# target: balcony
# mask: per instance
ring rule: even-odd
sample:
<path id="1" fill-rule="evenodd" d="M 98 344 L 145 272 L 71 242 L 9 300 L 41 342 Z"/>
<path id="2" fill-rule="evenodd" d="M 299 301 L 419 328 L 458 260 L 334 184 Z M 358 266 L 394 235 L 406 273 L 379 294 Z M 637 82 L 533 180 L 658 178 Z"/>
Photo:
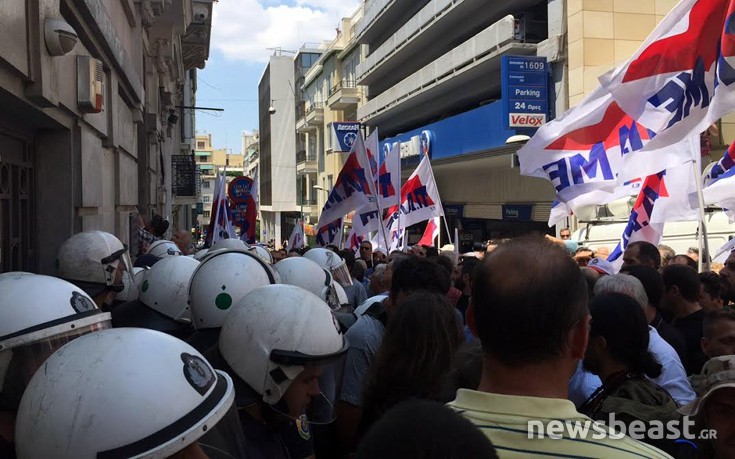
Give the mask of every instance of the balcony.
<path id="1" fill-rule="evenodd" d="M 297 204 L 300 208 L 300 211 L 306 216 L 311 216 L 315 218 L 318 214 L 319 210 L 318 207 L 318 203 L 316 198 L 310 198 L 302 196 L 297 196 Z"/>
<path id="2" fill-rule="evenodd" d="M 215 174 L 215 168 L 213 164 L 197 164 L 198 167 L 202 176 L 214 176 Z"/>
<path id="3" fill-rule="evenodd" d="M 428 63 L 440 57 L 445 51 L 435 43 L 459 43 L 463 37 L 467 36 L 469 30 L 482 30 L 503 17 L 509 10 L 522 11 L 538 2 L 534 0 L 514 0 L 512 8 L 505 2 L 488 2 L 484 0 L 432 0 L 407 21 L 378 47 L 371 50 L 370 54 L 357 67 L 357 82 L 361 85 L 369 85 L 371 94 L 377 95 L 407 76 L 415 72 Z"/>
<path id="4" fill-rule="evenodd" d="M 297 116 L 296 131 L 299 133 L 306 133 L 316 131 L 317 127 L 322 127 L 324 119 L 323 108 L 323 102 L 312 103 L 312 104 L 304 109 L 303 114 L 299 117 L 298 109 L 301 108 L 297 106 Z"/>
<path id="5" fill-rule="evenodd" d="M 321 102 L 315 102 L 310 105 L 306 110 L 305 119 L 307 124 L 316 126 L 317 125 L 321 125 L 324 121 L 324 104 Z"/>
<path id="6" fill-rule="evenodd" d="M 359 103 L 360 97 L 360 92 L 355 82 L 351 80 L 342 80 L 329 90 L 328 107 L 333 110 L 344 110 L 355 107 Z"/>
<path id="7" fill-rule="evenodd" d="M 440 115 L 470 107 L 478 101 L 496 98 L 501 92 L 499 75 L 502 55 L 535 55 L 537 46 L 515 40 L 515 18 L 509 15 L 484 30 L 396 84 L 381 94 L 368 101 L 357 110 L 358 120 L 371 126 L 381 125 L 381 134 L 389 136 L 436 118 Z"/>
<path id="8" fill-rule="evenodd" d="M 315 152 L 308 152 L 308 154 L 306 150 L 299 150 L 296 154 L 296 166 L 297 174 L 316 173 L 317 169 L 317 165 L 316 162 L 317 158 Z"/>
<path id="9" fill-rule="evenodd" d="M 371 0 L 366 2 L 363 17 L 358 23 L 356 27 L 356 33 L 358 37 L 358 42 L 364 44 L 369 44 L 378 37 L 393 27 L 395 23 L 400 22 L 407 14 L 410 19 L 412 14 L 417 8 L 421 8 L 429 0 Z"/>
<path id="10" fill-rule="evenodd" d="M 297 196 L 297 205 L 302 206 L 313 206 L 317 205 L 317 199 L 315 198 L 311 198 L 303 196 Z"/>
<path id="11" fill-rule="evenodd" d="M 171 157 L 172 163 L 172 193 L 176 198 L 187 197 L 194 199 L 197 194 L 197 168 L 192 155 L 174 155 Z"/>

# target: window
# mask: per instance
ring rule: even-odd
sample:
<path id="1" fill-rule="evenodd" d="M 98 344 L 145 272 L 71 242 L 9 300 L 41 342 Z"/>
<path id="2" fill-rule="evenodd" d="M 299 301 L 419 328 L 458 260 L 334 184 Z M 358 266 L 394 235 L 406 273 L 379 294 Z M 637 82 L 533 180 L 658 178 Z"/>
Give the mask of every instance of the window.
<path id="1" fill-rule="evenodd" d="M 203 203 L 210 203 L 210 198 L 212 198 L 208 195 L 204 195 L 203 198 Z"/>
<path id="2" fill-rule="evenodd" d="M 315 53 L 303 53 L 301 56 L 302 65 L 303 69 L 308 69 L 312 67 L 315 62 L 319 59 L 320 55 L 321 54 Z"/>
<path id="3" fill-rule="evenodd" d="M 205 148 L 205 142 L 203 141 L 197 141 L 197 149 L 201 150 Z"/>
<path id="4" fill-rule="evenodd" d="M 202 187 L 206 189 L 209 189 L 210 187 L 210 181 L 207 180 L 202 182 Z"/>
<path id="5" fill-rule="evenodd" d="M 209 211 L 204 211 L 203 213 L 203 217 L 206 218 L 210 218 L 211 212 Z"/>

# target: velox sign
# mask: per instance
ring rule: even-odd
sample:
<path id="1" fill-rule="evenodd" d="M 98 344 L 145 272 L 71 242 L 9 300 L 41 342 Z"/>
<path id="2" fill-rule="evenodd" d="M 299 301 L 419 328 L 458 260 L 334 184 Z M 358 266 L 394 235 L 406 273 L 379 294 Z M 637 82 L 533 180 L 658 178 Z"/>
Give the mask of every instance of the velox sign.
<path id="1" fill-rule="evenodd" d="M 501 63 L 501 80 L 504 117 L 507 121 L 507 128 L 511 129 L 515 128 L 536 129 L 547 122 L 549 102 L 548 97 L 548 64 L 545 57 L 515 56 L 503 56 Z"/>
<path id="2" fill-rule="evenodd" d="M 546 123 L 546 114 L 537 115 L 527 114 L 513 114 L 512 112 L 509 116 L 509 127 L 514 128 L 537 128 Z"/>

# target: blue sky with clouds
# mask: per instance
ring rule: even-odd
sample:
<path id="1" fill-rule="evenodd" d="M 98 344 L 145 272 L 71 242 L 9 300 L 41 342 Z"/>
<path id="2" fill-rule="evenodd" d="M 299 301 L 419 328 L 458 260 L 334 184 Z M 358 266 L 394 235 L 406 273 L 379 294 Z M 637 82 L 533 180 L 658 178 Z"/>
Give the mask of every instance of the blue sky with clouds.
<path id="1" fill-rule="evenodd" d="M 271 52 L 265 48 L 279 47 L 290 50 L 296 50 L 304 44 L 334 39 L 341 18 L 351 16 L 359 4 L 359 0 L 219 0 L 214 6 L 210 56 L 205 69 L 198 72 L 197 106 L 224 108 L 224 113 L 197 111 L 197 131 L 212 133 L 214 148 L 230 148 L 234 152 L 240 152 L 242 132 L 258 128 L 257 85 Z"/>

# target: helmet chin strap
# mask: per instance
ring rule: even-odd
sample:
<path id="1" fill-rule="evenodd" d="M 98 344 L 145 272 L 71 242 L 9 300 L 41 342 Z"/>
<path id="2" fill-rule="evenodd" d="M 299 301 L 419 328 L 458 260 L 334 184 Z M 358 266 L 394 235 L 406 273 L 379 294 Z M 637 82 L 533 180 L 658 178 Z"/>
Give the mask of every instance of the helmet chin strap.
<path id="1" fill-rule="evenodd" d="M 116 285 L 110 285 L 106 286 L 106 290 L 109 291 L 113 292 L 118 293 L 122 292 L 124 290 L 125 286 L 124 284 L 118 284 Z"/>

